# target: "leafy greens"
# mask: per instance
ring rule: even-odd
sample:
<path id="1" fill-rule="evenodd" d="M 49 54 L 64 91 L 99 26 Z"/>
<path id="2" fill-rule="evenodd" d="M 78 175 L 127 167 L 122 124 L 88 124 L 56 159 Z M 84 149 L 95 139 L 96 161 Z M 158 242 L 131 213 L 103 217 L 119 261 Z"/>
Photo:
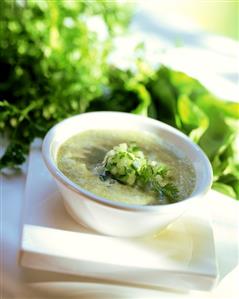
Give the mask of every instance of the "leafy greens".
<path id="1" fill-rule="evenodd" d="M 155 70 L 150 69 L 140 58 L 137 62 L 137 71 L 123 70 L 110 66 L 106 61 L 111 51 L 114 36 L 127 27 L 131 13 L 130 9 L 115 2 L 94 1 L 90 5 L 82 1 L 48 0 L 14 1 L 2 0 L 1 4 L 0 57 L 1 75 L 0 86 L 0 126 L 1 134 L 8 137 L 9 144 L 0 160 L 0 169 L 16 167 L 24 162 L 29 150 L 29 145 L 35 137 L 43 137 L 50 127 L 59 121 L 72 115 L 90 111 L 107 110 L 131 112 L 151 117 L 172 125 L 185 133 L 203 149 L 211 161 L 214 173 L 214 189 L 239 199 L 239 156 L 237 143 L 239 127 L 239 103 L 220 100 L 213 95 L 196 80 L 183 73 L 162 66 Z M 96 30 L 100 25 L 104 29 L 104 36 Z"/>
<path id="2" fill-rule="evenodd" d="M 0 129 L 2 133 L 7 134 L 10 144 L 0 163 L 0 169 L 21 164 L 28 151 L 29 143 L 36 137 L 43 137 L 47 130 L 58 121 L 75 114 L 84 112 L 88 106 L 90 101 L 101 95 L 102 86 L 108 84 L 108 69 L 107 58 L 112 48 L 113 37 L 125 28 L 130 19 L 131 9 L 114 2 L 107 3 L 99 0 L 89 4 L 85 1 L 51 0 L 32 0 L 28 1 L 2 0 L 0 12 L 1 23 L 0 38 Z"/>
<path id="3" fill-rule="evenodd" d="M 130 71 L 123 71 L 113 67 L 110 74 L 108 88 L 104 94 L 90 103 L 87 111 L 98 110 L 107 110 L 128 111 L 148 116 L 164 122 L 177 128 L 186 134 L 204 150 L 211 162 L 213 168 L 214 176 L 213 188 L 230 196 L 239 199 L 239 149 L 237 145 L 239 128 L 239 103 L 227 101 L 223 101 L 217 98 L 213 95 L 196 80 L 181 72 L 175 71 L 163 66 L 159 67 L 156 71 L 152 70 L 146 69 L 143 62 L 139 61 L 138 71 L 134 73 Z"/>

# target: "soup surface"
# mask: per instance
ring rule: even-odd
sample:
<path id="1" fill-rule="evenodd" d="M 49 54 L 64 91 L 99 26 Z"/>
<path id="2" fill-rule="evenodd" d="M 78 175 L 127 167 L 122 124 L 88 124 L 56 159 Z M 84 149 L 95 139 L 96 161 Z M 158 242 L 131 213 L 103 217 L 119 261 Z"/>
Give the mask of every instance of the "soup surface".
<path id="1" fill-rule="evenodd" d="M 131 204 L 143 205 L 166 204 L 170 203 L 167 198 L 160 198 L 155 192 L 143 189 L 137 186 L 131 186 L 123 184 L 115 180 L 101 180 L 97 168 L 103 160 L 107 152 L 117 145 L 123 143 L 129 143 L 133 142 L 137 144 L 149 160 L 160 162 L 164 164 L 168 167 L 173 184 L 177 187 L 178 191 L 177 201 L 183 200 L 191 194 L 195 185 L 195 174 L 194 169 L 191 163 L 183 153 L 162 141 L 160 138 L 153 134 L 145 132 L 118 130 L 88 130 L 73 136 L 64 142 L 60 147 L 57 156 L 57 165 L 63 174 L 75 183 L 85 189 L 99 196 L 115 201 Z"/>

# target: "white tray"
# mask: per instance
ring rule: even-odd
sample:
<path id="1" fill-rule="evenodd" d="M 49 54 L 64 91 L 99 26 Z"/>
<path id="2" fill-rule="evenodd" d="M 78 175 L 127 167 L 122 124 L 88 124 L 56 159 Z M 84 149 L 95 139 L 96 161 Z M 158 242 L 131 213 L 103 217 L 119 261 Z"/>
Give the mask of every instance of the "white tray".
<path id="1" fill-rule="evenodd" d="M 156 233 L 140 238 L 129 239 L 125 238 L 116 238 L 100 235 L 76 223 L 67 213 L 64 208 L 61 197 L 42 160 L 39 145 L 34 145 L 31 150 L 25 195 L 25 208 L 23 233 L 21 247 L 21 263 L 24 267 L 71 274 L 97 279 L 102 282 L 112 282 L 116 284 L 138 285 L 142 287 L 164 287 L 188 290 L 194 289 L 201 290 L 209 290 L 216 284 L 218 275 L 212 228 L 205 203 L 195 210 L 190 210 L 161 233 Z"/>

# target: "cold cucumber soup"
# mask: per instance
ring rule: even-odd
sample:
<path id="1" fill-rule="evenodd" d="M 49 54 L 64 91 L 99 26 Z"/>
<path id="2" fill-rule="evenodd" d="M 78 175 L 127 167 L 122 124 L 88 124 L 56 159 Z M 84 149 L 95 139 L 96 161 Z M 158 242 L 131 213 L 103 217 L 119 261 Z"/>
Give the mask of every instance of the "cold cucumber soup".
<path id="1" fill-rule="evenodd" d="M 145 132 L 120 130 L 99 130 L 88 130 L 75 135 L 67 140 L 61 145 L 57 154 L 57 166 L 64 175 L 81 187 L 93 193 L 109 200 L 131 204 L 143 205 L 168 204 L 183 200 L 191 194 L 195 185 L 195 172 L 192 164 L 183 153 L 164 141 L 154 134 Z"/>

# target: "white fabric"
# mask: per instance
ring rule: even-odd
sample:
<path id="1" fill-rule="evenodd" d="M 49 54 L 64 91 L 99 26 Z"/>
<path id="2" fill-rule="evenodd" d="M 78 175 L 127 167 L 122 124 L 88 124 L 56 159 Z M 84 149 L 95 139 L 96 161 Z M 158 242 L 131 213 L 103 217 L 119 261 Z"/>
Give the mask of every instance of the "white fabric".
<path id="1" fill-rule="evenodd" d="M 130 287 L 96 284 L 89 284 L 86 282 L 81 282 L 74 276 L 31 270 L 22 269 L 19 265 L 19 252 L 22 229 L 23 197 L 24 195 L 25 173 L 7 177 L 1 177 L 1 273 L 1 286 L 2 298 L 26 298 L 27 295 L 31 298 L 46 298 L 52 295 L 56 295 L 59 299 L 61 295 L 65 298 L 73 296 L 76 298 L 118 298 L 119 294 L 123 298 L 192 298 L 192 293 L 195 298 L 238 298 L 239 290 L 238 281 L 239 267 L 234 268 L 238 262 L 238 234 L 239 204 L 234 200 L 213 191 L 214 196 L 210 200 L 208 207 L 213 218 L 213 225 L 216 242 L 216 250 L 219 261 L 220 274 L 223 279 L 217 288 L 211 292 L 200 292 L 180 293 L 170 292 L 163 289 L 157 291 Z"/>

